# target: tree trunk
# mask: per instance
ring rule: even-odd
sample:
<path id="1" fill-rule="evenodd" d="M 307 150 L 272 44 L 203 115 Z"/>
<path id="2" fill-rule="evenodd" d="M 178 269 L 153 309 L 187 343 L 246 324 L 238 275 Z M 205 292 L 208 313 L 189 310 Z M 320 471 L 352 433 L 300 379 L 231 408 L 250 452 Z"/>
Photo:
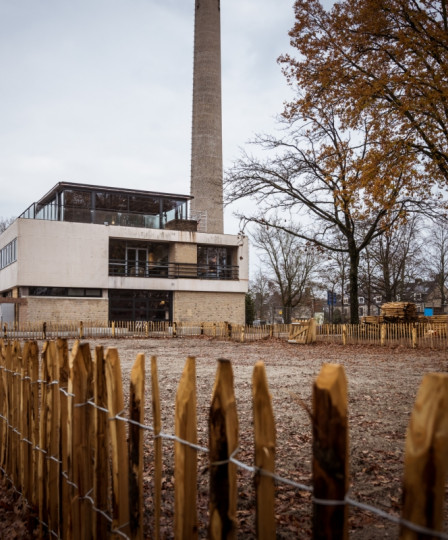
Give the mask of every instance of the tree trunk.
<path id="1" fill-rule="evenodd" d="M 355 247 L 349 246 L 350 271 L 349 273 L 350 295 L 350 324 L 359 324 L 359 313 L 358 290 L 358 278 L 359 258 L 359 254 Z"/>

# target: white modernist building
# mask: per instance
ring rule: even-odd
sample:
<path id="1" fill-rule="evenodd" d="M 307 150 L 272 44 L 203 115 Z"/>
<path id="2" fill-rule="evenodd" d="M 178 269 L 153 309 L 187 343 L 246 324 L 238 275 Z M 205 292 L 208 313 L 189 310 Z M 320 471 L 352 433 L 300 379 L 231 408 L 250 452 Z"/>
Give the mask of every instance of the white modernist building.
<path id="1" fill-rule="evenodd" d="M 197 221 L 189 219 L 188 212 L 191 196 L 61 182 L 37 202 L 33 204 L 0 235 L 0 307 L 3 322 L 83 321 L 132 320 L 157 321 L 226 321 L 243 324 L 245 316 L 245 294 L 248 288 L 248 251 L 247 238 L 243 236 L 199 232 Z"/>

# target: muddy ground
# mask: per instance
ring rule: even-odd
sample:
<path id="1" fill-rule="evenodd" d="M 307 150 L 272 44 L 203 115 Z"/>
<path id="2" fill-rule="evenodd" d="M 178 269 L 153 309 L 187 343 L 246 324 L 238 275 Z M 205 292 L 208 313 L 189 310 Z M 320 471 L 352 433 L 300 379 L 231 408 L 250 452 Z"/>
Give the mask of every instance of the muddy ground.
<path id="1" fill-rule="evenodd" d="M 187 355 L 196 356 L 198 411 L 198 444 L 208 446 L 207 417 L 218 357 L 232 360 L 239 421 L 240 447 L 238 459 L 249 465 L 253 464 L 251 385 L 253 366 L 258 359 L 264 361 L 273 403 L 277 433 L 276 470 L 278 475 L 302 484 L 311 485 L 311 450 L 312 436 L 310 419 L 299 400 L 311 407 L 312 384 L 324 362 L 339 363 L 344 366 L 348 382 L 350 437 L 350 497 L 394 515 L 400 514 L 405 433 L 418 388 L 425 373 L 448 371 L 448 352 L 440 351 L 320 344 L 307 346 L 290 344 L 277 340 L 264 340 L 253 343 L 234 343 L 207 339 L 184 339 L 110 340 L 92 341 L 90 346 L 117 347 L 121 361 L 125 388 L 127 392 L 130 371 L 137 354 L 142 351 L 146 356 L 147 378 L 146 424 L 152 424 L 150 386 L 150 356 L 157 356 L 162 408 L 162 430 L 173 435 L 175 394 Z M 310 538 L 312 506 L 309 493 L 278 483 L 276 491 L 277 538 Z M 398 537 L 398 526 L 368 512 L 350 508 L 350 539 L 372 540 Z M 238 538 L 255 538 L 253 481 L 250 472 L 238 470 Z M 173 538 L 173 442 L 164 440 L 164 469 L 162 519 L 162 538 Z M 19 502 L 12 502 L 13 492 L 3 490 L 3 497 L 0 501 L 1 537 L 3 533 L 16 527 L 23 531 L 27 516 Z M 208 481 L 207 454 L 199 454 L 198 490 L 199 536 L 205 539 L 207 532 L 207 500 Z M 152 495 L 152 436 L 148 431 L 145 440 L 145 526 L 148 539 L 153 535 Z"/>

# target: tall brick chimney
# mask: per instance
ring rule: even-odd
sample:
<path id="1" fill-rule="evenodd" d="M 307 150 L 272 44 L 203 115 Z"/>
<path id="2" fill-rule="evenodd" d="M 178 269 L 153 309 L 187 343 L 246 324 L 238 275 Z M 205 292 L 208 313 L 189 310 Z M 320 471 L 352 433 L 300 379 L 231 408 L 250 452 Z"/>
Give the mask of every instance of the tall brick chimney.
<path id="1" fill-rule="evenodd" d="M 191 217 L 199 220 L 198 230 L 211 233 L 223 233 L 223 180 L 222 147 L 221 78 L 220 25 L 220 0 L 195 0 L 194 59 L 193 95 L 192 144 L 191 171 L 191 194 L 194 198 L 191 202 Z"/>

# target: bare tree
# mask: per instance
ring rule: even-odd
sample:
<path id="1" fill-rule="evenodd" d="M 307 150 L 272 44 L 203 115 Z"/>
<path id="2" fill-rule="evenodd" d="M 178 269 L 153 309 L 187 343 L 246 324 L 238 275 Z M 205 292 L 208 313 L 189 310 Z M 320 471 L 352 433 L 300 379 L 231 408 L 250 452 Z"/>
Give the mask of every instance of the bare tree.
<path id="1" fill-rule="evenodd" d="M 446 302 L 446 288 L 448 280 L 448 220 L 440 220 L 433 223 L 428 232 L 426 239 L 427 252 L 426 263 L 430 276 L 435 280 L 441 300 L 442 308 Z"/>
<path id="2" fill-rule="evenodd" d="M 16 218 L 14 217 L 7 218 L 1 217 L 0 218 L 0 233 L 4 232 L 9 226 L 10 225 L 14 222 Z"/>
<path id="3" fill-rule="evenodd" d="M 317 269 L 318 259 L 315 249 L 301 240 L 296 235 L 288 233 L 277 227 L 271 227 L 257 226 L 252 236 L 254 246 L 261 251 L 261 259 L 266 265 L 273 280 L 278 287 L 282 303 L 284 323 L 291 322 L 292 309 L 302 302 L 310 285 L 312 274 Z M 293 230 L 298 231 L 297 227 L 292 227 Z"/>
<path id="4" fill-rule="evenodd" d="M 248 286 L 254 300 L 256 318 L 262 320 L 267 320 L 269 313 L 269 301 L 271 297 L 272 289 L 270 280 L 266 273 L 259 267 L 254 277 L 250 282 Z"/>
<path id="5" fill-rule="evenodd" d="M 311 109 L 302 104 L 296 115 L 285 120 L 286 125 L 281 137 L 266 136 L 257 138 L 256 143 L 269 153 L 265 160 L 245 154 L 226 175 L 227 199 L 229 203 L 249 196 L 256 201 L 258 211 L 250 214 L 246 211 L 240 216 L 245 221 L 280 229 L 328 250 L 347 253 L 350 261 L 349 281 L 351 322 L 358 323 L 358 271 L 360 254 L 370 243 L 404 217 L 411 206 L 425 198 L 413 180 L 422 173 L 415 169 L 412 157 L 405 148 L 388 142 L 391 135 L 383 125 L 378 134 L 365 124 L 364 129 L 354 133 L 340 128 L 340 121 L 333 111 L 317 105 Z M 305 215 L 313 219 L 311 227 L 297 231 L 275 218 L 279 210 L 288 214 L 290 224 Z M 337 245 L 332 241 L 337 234 L 345 241 L 343 246 Z"/>
<path id="6" fill-rule="evenodd" d="M 406 284 L 421 276 L 422 270 L 421 264 L 422 240 L 420 233 L 420 217 L 413 216 L 399 227 L 394 227 L 378 238 L 372 243 L 370 251 L 371 262 L 375 273 L 371 281 L 374 294 L 382 296 L 385 302 L 395 301 L 398 295 L 403 296 Z"/>

